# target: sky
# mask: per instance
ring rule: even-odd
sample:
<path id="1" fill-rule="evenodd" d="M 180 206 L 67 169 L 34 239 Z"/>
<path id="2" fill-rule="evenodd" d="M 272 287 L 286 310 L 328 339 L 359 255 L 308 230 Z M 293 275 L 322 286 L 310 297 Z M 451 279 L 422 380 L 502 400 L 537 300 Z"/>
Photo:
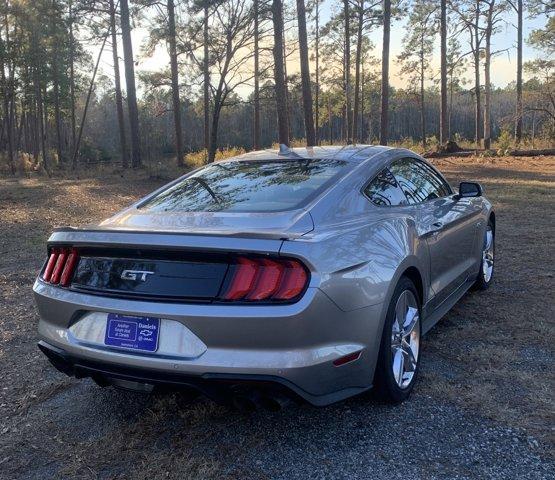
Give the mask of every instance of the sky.
<path id="1" fill-rule="evenodd" d="M 503 87 L 516 79 L 516 31 L 513 24 L 502 24 L 500 31 L 492 38 L 492 51 L 509 49 L 508 51 L 495 56 L 492 61 L 492 81 L 496 87 Z M 144 42 L 148 32 L 143 26 L 132 30 L 136 72 L 147 71 L 156 71 L 169 67 L 169 58 L 165 47 L 159 47 L 151 58 L 142 58 L 140 54 L 140 47 Z M 391 28 L 390 65 L 390 84 L 395 87 L 401 88 L 406 86 L 406 81 L 399 73 L 400 68 L 396 61 L 396 57 L 402 51 L 402 41 L 406 28 L 407 18 L 394 21 Z M 101 72 L 110 78 L 113 78 L 111 53 L 107 47 L 102 55 L 100 67 Z M 324 25 L 332 14 L 332 8 L 337 8 L 340 2 L 336 0 L 328 0 L 322 5 L 320 25 Z M 547 18 L 524 19 L 524 38 L 526 39 L 531 31 L 545 25 Z M 375 46 L 373 54 L 376 58 L 381 58 L 382 29 L 378 28 L 372 32 L 368 36 Z M 287 69 L 289 74 L 298 72 L 299 67 L 298 55 L 292 55 L 288 58 Z M 528 46 L 525 41 L 523 56 L 525 62 L 538 57 L 541 53 Z M 439 70 L 439 38 L 431 65 L 435 73 Z M 99 47 L 93 47 L 89 49 L 94 58 L 98 56 Z M 238 93 L 246 96 L 251 91 L 251 87 L 245 87 Z M 516 22 L 516 15 L 506 15 L 507 21 Z M 463 38 L 461 38 L 463 52 L 465 47 Z M 123 47 L 119 45 L 120 57 Z M 473 75 L 469 69 L 468 79 Z M 313 26 L 309 23 L 308 28 L 312 30 Z M 123 73 L 123 65 L 119 68 Z"/>

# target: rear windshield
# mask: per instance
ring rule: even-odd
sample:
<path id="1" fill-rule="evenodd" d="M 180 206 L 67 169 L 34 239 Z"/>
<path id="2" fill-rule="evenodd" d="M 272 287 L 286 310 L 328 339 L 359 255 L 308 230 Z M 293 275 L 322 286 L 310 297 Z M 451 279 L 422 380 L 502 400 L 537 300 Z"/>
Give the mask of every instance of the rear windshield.
<path id="1" fill-rule="evenodd" d="M 214 163 L 201 169 L 166 189 L 144 203 L 139 208 L 151 211 L 178 212 L 239 212 L 243 211 L 256 212 L 268 212 L 288 210 L 300 207 L 311 199 L 333 182 L 347 165 L 345 161 L 329 159 L 267 161 L 238 161 Z"/>

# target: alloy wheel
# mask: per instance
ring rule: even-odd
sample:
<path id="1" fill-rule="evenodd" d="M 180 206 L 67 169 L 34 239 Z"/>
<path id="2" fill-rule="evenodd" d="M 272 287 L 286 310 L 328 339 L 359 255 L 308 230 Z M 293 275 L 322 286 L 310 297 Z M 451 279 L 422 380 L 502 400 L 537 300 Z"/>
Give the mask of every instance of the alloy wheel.
<path id="1" fill-rule="evenodd" d="M 415 374 L 418 360 L 420 340 L 420 318 L 417 300 L 413 292 L 409 290 L 404 290 L 398 298 L 395 309 L 395 318 L 392 324 L 391 340 L 392 360 L 392 368 L 393 376 L 397 384 L 401 388 L 406 388 L 410 385 Z"/>
<path id="2" fill-rule="evenodd" d="M 488 224 L 486 231 L 484 242 L 484 247 L 482 255 L 482 273 L 485 284 L 490 281 L 493 274 L 494 262 L 494 240 L 492 227 Z"/>

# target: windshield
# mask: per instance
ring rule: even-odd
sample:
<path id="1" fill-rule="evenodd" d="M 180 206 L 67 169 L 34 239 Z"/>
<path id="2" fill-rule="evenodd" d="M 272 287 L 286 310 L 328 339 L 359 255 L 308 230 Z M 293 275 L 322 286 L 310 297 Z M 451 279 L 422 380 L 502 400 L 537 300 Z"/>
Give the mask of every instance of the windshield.
<path id="1" fill-rule="evenodd" d="M 347 164 L 345 161 L 330 159 L 302 159 L 304 160 L 218 162 L 205 167 L 180 181 L 143 203 L 139 208 L 151 211 L 176 212 L 268 212 L 295 209 L 306 203 L 329 185 L 335 181 Z"/>

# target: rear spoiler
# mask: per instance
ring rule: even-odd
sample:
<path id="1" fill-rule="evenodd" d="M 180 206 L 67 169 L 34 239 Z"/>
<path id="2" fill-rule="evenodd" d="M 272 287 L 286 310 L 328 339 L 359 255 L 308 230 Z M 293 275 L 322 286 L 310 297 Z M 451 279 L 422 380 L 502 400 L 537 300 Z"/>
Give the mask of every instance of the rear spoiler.
<path id="1" fill-rule="evenodd" d="M 224 234 L 151 231 L 115 230 L 96 228 L 61 227 L 54 230 L 48 240 L 48 246 L 61 245 L 69 245 L 80 247 L 141 248 L 172 250 L 218 251 L 225 252 L 239 252 L 278 253 L 284 240 L 283 234 L 267 232 Z"/>

